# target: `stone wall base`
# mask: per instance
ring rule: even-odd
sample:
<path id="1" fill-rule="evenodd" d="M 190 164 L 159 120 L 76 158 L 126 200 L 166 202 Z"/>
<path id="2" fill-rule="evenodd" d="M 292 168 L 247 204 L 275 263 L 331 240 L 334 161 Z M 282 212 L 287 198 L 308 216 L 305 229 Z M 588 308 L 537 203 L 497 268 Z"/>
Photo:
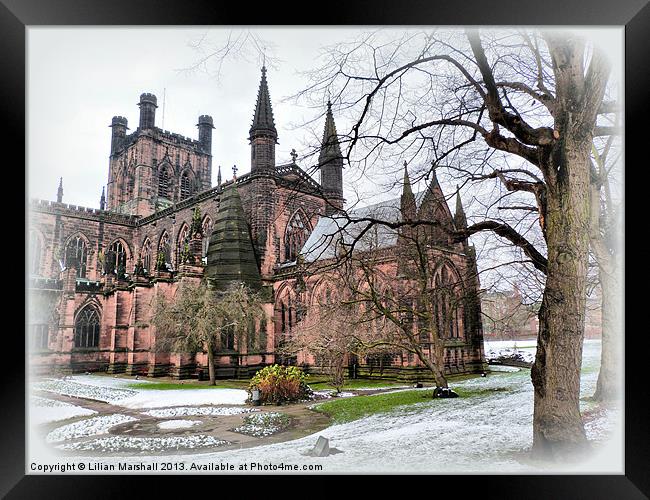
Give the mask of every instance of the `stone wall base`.
<path id="1" fill-rule="evenodd" d="M 145 361 L 145 363 L 138 363 L 128 364 L 126 367 L 125 374 L 129 376 L 141 375 L 146 376 L 148 373 L 148 365 Z"/>
<path id="2" fill-rule="evenodd" d="M 124 362 L 113 362 L 108 365 L 107 373 L 110 374 L 115 374 L 124 373 L 126 370 L 127 364 Z"/>

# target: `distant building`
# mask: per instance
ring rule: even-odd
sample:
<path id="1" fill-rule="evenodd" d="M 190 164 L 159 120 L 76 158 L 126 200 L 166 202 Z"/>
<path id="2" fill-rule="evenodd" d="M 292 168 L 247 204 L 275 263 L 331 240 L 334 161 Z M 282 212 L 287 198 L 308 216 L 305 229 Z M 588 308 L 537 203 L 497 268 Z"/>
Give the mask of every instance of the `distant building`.
<path id="1" fill-rule="evenodd" d="M 180 282 L 210 278 L 219 286 L 240 280 L 257 289 L 266 289 L 269 300 L 265 305 L 266 316 L 243 341 L 228 337 L 215 355 L 218 377 L 248 376 L 263 366 L 280 361 L 275 349 L 300 318 L 296 305 L 309 302 L 323 284 L 322 276 L 308 276 L 304 290 L 297 287 L 299 255 L 314 260 L 310 251 L 343 209 L 343 163 L 332 111 L 328 106 L 318 166 L 321 182 L 314 181 L 294 160 L 277 165 L 274 148 L 278 140 L 265 71 L 263 67 L 249 139 L 251 148 L 251 171 L 247 174 L 224 180 L 219 166 L 216 186 L 212 187 L 213 152 L 212 148 L 213 118 L 204 114 L 197 119 L 198 141 L 155 127 L 157 97 L 147 93 L 140 95 L 140 120 L 131 134 L 125 117 L 113 116 L 108 181 L 98 209 L 64 204 L 62 181 L 55 201 L 31 200 L 29 218 L 29 316 L 30 364 L 35 370 L 94 371 L 188 378 L 207 365 L 207 353 L 162 353 L 154 350 L 156 331 L 150 323 L 150 304 L 156 292 L 171 296 Z M 460 373 L 481 370 L 484 362 L 479 305 L 455 308 L 450 328 L 444 328 L 446 371 Z M 460 197 L 454 219 L 435 179 L 416 203 L 406 176 L 403 198 L 393 202 L 397 219 L 409 211 L 453 225 L 465 224 Z M 478 290 L 473 249 L 467 242 L 453 244 L 441 237 L 435 253 L 440 260 L 431 262 L 432 270 L 464 282 L 468 290 Z M 393 356 L 386 364 L 387 374 L 399 376 L 401 368 L 418 366 L 410 357 Z M 311 367 L 315 360 L 308 355 L 297 361 Z M 397 239 L 383 241 L 386 248 L 396 246 Z M 389 258 L 386 266 L 396 268 L 397 263 Z"/>

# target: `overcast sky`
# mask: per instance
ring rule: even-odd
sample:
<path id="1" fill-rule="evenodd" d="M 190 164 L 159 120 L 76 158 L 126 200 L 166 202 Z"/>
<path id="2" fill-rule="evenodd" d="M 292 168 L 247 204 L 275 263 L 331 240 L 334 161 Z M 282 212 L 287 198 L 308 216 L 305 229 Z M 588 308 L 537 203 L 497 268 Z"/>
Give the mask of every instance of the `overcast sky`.
<path id="1" fill-rule="evenodd" d="M 64 202 L 98 208 L 101 189 L 107 183 L 111 116 L 120 115 L 127 117 L 131 131 L 137 127 L 139 118 L 138 100 L 141 93 L 150 92 L 158 96 L 156 126 L 163 127 L 163 88 L 165 93 L 164 129 L 194 138 L 198 137 L 196 125 L 199 114 L 208 114 L 214 118 L 213 145 L 213 185 L 216 181 L 217 166 L 221 165 L 224 179 L 232 177 L 232 165 L 237 164 L 240 175 L 250 170 L 250 152 L 247 139 L 259 84 L 261 60 L 252 54 L 245 59 L 225 61 L 219 80 L 204 72 L 184 72 L 201 57 L 191 44 L 207 33 L 212 41 L 223 40 L 232 29 L 181 28 L 121 28 L 99 27 L 86 28 L 28 27 L 28 189 L 30 198 L 55 199 L 59 177 L 64 177 Z M 291 148 L 298 150 L 308 141 L 313 141 L 313 134 L 294 126 L 315 116 L 315 110 L 300 107 L 281 100 L 306 86 L 297 72 L 313 68 L 322 46 L 342 41 L 360 31 L 352 28 L 260 28 L 260 37 L 274 45 L 267 50 L 281 59 L 275 67 L 269 67 L 268 80 L 280 145 L 276 148 L 276 162 L 290 161 Z M 622 61 L 623 29 L 609 29 L 596 33 L 614 60 Z M 339 116 L 337 122 L 339 130 L 344 130 L 345 124 Z M 323 123 L 318 123 L 318 130 L 321 134 Z"/>

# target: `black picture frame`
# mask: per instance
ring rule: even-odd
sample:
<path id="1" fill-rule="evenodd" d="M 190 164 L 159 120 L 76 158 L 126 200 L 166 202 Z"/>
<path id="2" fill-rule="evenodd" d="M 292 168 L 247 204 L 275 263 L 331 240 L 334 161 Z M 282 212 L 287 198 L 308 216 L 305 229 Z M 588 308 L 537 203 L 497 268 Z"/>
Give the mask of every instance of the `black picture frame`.
<path id="1" fill-rule="evenodd" d="M 4 142 L 17 156 L 13 163 L 5 162 L 5 177 L 9 165 L 25 164 L 25 109 L 26 27 L 36 25 L 259 25 L 263 24 L 372 25 L 576 25 L 625 26 L 625 141 L 629 183 L 625 184 L 625 215 L 643 214 L 644 193 L 637 197 L 627 187 L 636 186 L 643 190 L 642 176 L 647 132 L 649 76 L 647 46 L 650 41 L 650 7 L 647 0 L 589 1 L 549 0 L 543 1 L 501 0 L 494 2 L 464 0 L 442 4 L 438 2 L 377 0 L 342 3 L 302 4 L 286 9 L 274 2 L 259 5 L 203 0 L 153 0 L 130 2 L 123 0 L 2 0 L 0 7 L 0 30 L 1 50 L 0 95 L 5 125 Z M 434 489 L 440 484 L 452 484 L 456 496 L 472 495 L 482 498 L 648 498 L 650 490 L 650 447 L 648 443 L 648 415 L 644 408 L 648 396 L 647 385 L 642 373 L 649 353 L 647 335 L 642 329 L 633 329 L 635 311 L 643 311 L 642 300 L 647 293 L 635 294 L 626 289 L 626 327 L 625 476 L 478 476 L 419 478 L 401 484 L 398 478 L 389 481 L 404 492 L 414 486 Z M 2 403 L 0 493 L 8 498 L 103 498 L 152 494 L 150 482 L 131 476 L 25 476 L 25 384 L 26 372 L 22 321 L 3 321 Z M 645 245 L 640 238 L 626 247 L 632 257 L 626 265 L 626 285 L 633 284 L 629 271 L 643 264 Z M 6 202 L 6 220 L 17 224 L 21 218 L 14 208 L 22 206 L 27 210 L 27 198 L 5 184 L 4 194 L 7 201 L 12 193 L 19 201 Z M 17 264 L 12 266 L 19 276 L 11 280 L 7 271 L 3 273 L 8 301 L 19 295 L 18 286 L 25 278 Z M 267 494 L 267 487 L 254 488 L 252 482 L 241 482 L 241 494 Z M 207 477 L 190 489 L 193 495 L 213 494 L 208 488 Z M 161 487 L 181 477 L 149 476 Z M 305 494 L 304 490 L 291 492 L 292 479 L 281 488 L 282 494 Z M 21 252 L 13 249 L 4 263 L 12 263 Z M 16 308 L 5 303 L 4 314 L 10 316 Z M 20 235 L 20 229 L 4 229 Z"/>

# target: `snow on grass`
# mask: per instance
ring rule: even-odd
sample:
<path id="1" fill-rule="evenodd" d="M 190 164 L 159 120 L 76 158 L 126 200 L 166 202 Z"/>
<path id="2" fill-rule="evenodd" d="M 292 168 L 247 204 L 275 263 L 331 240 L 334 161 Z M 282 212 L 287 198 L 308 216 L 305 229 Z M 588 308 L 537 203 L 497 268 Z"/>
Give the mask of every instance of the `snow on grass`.
<path id="1" fill-rule="evenodd" d="M 184 449 L 191 449 L 224 446 L 232 443 L 207 435 L 194 435 L 192 436 L 146 437 L 114 436 L 75 443 L 68 443 L 56 447 L 63 450 L 112 452 L 157 452 Z M 103 460 L 108 457 L 102 457 Z"/>
<path id="2" fill-rule="evenodd" d="M 181 429 L 190 428 L 203 422 L 199 420 L 169 420 L 158 423 L 158 427 L 161 429 Z"/>
<path id="3" fill-rule="evenodd" d="M 242 426 L 232 429 L 236 432 L 256 437 L 265 437 L 276 433 L 288 427 L 291 421 L 290 417 L 284 414 L 277 412 L 269 412 L 265 413 L 253 414 L 245 417 Z"/>
<path id="4" fill-rule="evenodd" d="M 76 417 L 92 415 L 98 412 L 67 403 L 36 396 L 32 396 L 30 399 L 29 418 L 32 425 L 38 425 L 65 420 Z"/>
<path id="5" fill-rule="evenodd" d="M 127 383 L 133 385 L 133 381 L 102 376 L 91 376 L 70 377 L 66 380 L 60 379 L 50 379 L 33 384 L 35 390 L 47 391 L 64 395 L 96 400 L 132 409 L 155 408 L 176 406 L 205 405 L 243 405 L 248 397 L 246 390 L 236 389 L 184 389 L 163 391 L 128 389 L 122 387 Z M 152 384 L 152 382 L 141 382 L 145 384 Z"/>
<path id="6" fill-rule="evenodd" d="M 227 416 L 261 411 L 259 409 L 253 408 L 229 407 L 173 407 L 175 408 L 170 408 L 151 410 L 143 413 L 143 414 L 154 417 L 161 418 L 185 416 Z"/>
<path id="7" fill-rule="evenodd" d="M 509 358 L 517 358 L 525 362 L 530 363 L 534 362 L 536 347 L 533 341 L 521 341 L 517 342 L 509 341 L 486 341 L 484 345 L 486 360 L 490 361 L 490 360 L 504 357 Z"/>
<path id="8" fill-rule="evenodd" d="M 161 408 L 167 407 L 180 406 L 221 405 L 244 405 L 248 395 L 245 390 L 237 389 L 213 389 L 209 390 L 199 389 L 184 389 L 180 390 L 173 390 L 157 391 L 153 390 L 137 391 L 133 396 L 113 402 L 117 405 L 132 409 Z"/>
<path id="9" fill-rule="evenodd" d="M 112 402 L 131 397 L 137 393 L 137 391 L 126 389 L 122 389 L 100 385 L 94 385 L 77 382 L 73 380 L 53 379 L 48 379 L 34 384 L 32 389 L 60 394 L 68 396 L 77 397 L 112 403 Z"/>
<path id="10" fill-rule="evenodd" d="M 130 416 L 119 414 L 112 414 L 114 415 L 100 416 L 83 420 L 57 428 L 48 434 L 46 438 L 46 442 L 51 443 L 55 443 L 83 437 L 98 435 L 108 433 L 109 429 L 117 425 L 138 420 Z"/>

